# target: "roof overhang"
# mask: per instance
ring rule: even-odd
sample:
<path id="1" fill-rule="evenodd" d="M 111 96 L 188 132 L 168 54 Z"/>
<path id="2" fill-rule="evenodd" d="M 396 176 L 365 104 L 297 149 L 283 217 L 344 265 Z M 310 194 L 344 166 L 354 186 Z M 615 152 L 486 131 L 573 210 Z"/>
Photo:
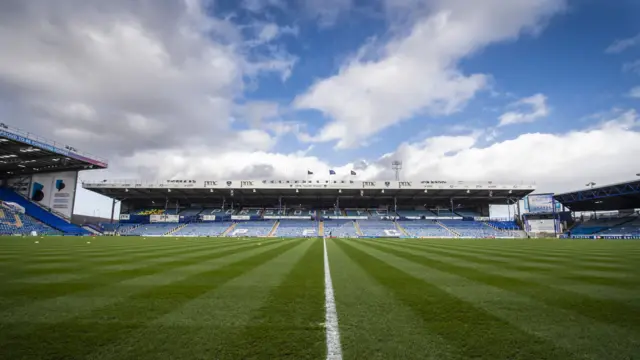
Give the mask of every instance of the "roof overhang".
<path id="1" fill-rule="evenodd" d="M 108 167 L 107 161 L 92 155 L 81 152 L 72 147 L 42 138 L 29 133 L 0 124 L 0 174 L 7 177 L 49 172 L 70 171 L 75 171 L 91 169 L 103 169 Z"/>
<path id="2" fill-rule="evenodd" d="M 84 188 L 109 197 L 119 199 L 161 199 L 168 198 L 200 199 L 210 197 L 306 197 L 334 198 L 339 197 L 386 197 L 409 198 L 438 198 L 447 199 L 451 198 L 482 199 L 520 199 L 536 190 L 533 184 L 496 184 L 492 182 L 436 181 L 366 181 L 344 180 L 171 180 L 147 182 L 137 181 L 111 181 L 105 180 L 100 182 L 83 182 Z"/>
<path id="3" fill-rule="evenodd" d="M 640 208 L 640 180 L 619 183 L 570 192 L 554 195 L 554 199 L 573 211 L 603 211 L 624 210 Z"/>

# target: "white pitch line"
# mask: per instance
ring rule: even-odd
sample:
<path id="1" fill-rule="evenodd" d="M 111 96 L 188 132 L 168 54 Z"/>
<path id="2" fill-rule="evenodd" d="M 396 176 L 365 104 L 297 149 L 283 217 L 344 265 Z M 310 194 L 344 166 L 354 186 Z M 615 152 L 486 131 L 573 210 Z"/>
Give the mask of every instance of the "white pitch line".
<path id="1" fill-rule="evenodd" d="M 342 355 L 338 323 L 338 319 L 330 271 L 326 243 L 326 239 L 323 239 L 324 245 L 324 263 L 325 285 L 325 299 L 326 317 L 325 322 L 327 350 L 327 360 L 342 360 Z"/>

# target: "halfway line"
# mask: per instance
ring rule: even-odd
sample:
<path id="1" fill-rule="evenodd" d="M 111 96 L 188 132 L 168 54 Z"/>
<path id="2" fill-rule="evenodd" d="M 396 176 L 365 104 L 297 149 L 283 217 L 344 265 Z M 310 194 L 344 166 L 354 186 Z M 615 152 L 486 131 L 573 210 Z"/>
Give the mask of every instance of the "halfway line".
<path id="1" fill-rule="evenodd" d="M 336 307 L 329 265 L 326 243 L 326 239 L 323 239 L 324 245 L 324 263 L 325 285 L 325 299 L 326 317 L 325 321 L 327 350 L 327 360 L 342 360 L 342 356 L 339 333 L 337 312 Z"/>

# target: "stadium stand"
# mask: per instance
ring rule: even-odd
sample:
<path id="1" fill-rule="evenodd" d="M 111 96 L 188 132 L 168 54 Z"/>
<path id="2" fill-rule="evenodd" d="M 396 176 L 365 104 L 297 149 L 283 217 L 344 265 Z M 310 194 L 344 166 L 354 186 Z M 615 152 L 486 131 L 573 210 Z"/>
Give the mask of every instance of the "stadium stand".
<path id="1" fill-rule="evenodd" d="M 70 223 L 54 214 L 44 209 L 38 205 L 28 200 L 10 188 L 0 188 L 0 200 L 16 203 L 25 208 L 26 214 L 42 223 L 67 235 L 89 235 L 90 233 L 86 230 L 74 224 Z"/>
<path id="2" fill-rule="evenodd" d="M 436 216 L 439 217 L 458 217 L 459 215 L 449 209 L 435 209 L 433 210 L 430 211 Z"/>
<path id="3" fill-rule="evenodd" d="M 34 231 L 39 235 L 62 235 L 62 232 L 56 230 L 46 225 L 27 215 L 3 206 L 0 210 L 0 235 L 29 235 Z"/>
<path id="4" fill-rule="evenodd" d="M 595 234 L 615 228 L 625 223 L 629 222 L 629 218 L 603 218 L 601 219 L 596 219 L 588 220 L 579 224 L 571 230 L 572 234 L 577 235 L 588 235 Z"/>
<path id="5" fill-rule="evenodd" d="M 290 209 L 286 215 L 293 216 L 315 216 L 316 212 L 313 210 L 305 208 L 301 208 L 297 207 L 299 208 L 294 208 Z"/>
<path id="6" fill-rule="evenodd" d="M 515 221 L 486 221 L 485 223 L 490 226 L 498 230 L 520 230 L 519 227 Z"/>
<path id="7" fill-rule="evenodd" d="M 196 216 L 203 212 L 203 209 L 199 207 L 194 207 L 190 208 L 184 209 L 178 214 L 181 216 Z"/>
<path id="8" fill-rule="evenodd" d="M 597 234 L 602 235 L 627 236 L 634 236 L 632 237 L 640 236 L 640 217 L 627 217 L 622 219 L 626 220 L 618 224 Z"/>
<path id="9" fill-rule="evenodd" d="M 265 208 L 262 214 L 264 216 L 283 216 L 287 215 L 290 210 L 291 209 L 285 209 L 269 208 Z"/>
<path id="10" fill-rule="evenodd" d="M 437 222 L 433 220 L 416 220 L 412 221 L 403 221 L 399 223 L 402 228 L 412 237 L 441 237 L 439 238 L 455 237 L 456 235 L 451 232 Z"/>
<path id="11" fill-rule="evenodd" d="M 314 211 L 317 216 L 346 216 L 346 212 L 344 210 L 338 209 L 318 209 Z"/>
<path id="12" fill-rule="evenodd" d="M 119 233 L 122 235 L 139 236 L 159 236 L 164 235 L 176 228 L 180 224 L 174 223 L 156 223 L 154 224 L 146 224 L 136 227 L 126 233 L 119 229 Z"/>
<path id="13" fill-rule="evenodd" d="M 91 233 L 95 235 L 102 235 L 104 231 L 103 230 L 99 225 L 95 224 L 90 224 L 86 223 L 88 224 L 83 224 L 82 227 L 83 228 Z"/>
<path id="14" fill-rule="evenodd" d="M 103 233 L 114 233 L 117 231 L 120 224 L 118 223 L 100 223 L 98 224 L 102 230 Z"/>
<path id="15" fill-rule="evenodd" d="M 347 209 L 343 212 L 345 212 L 347 216 L 370 216 L 370 213 L 365 209 Z"/>
<path id="16" fill-rule="evenodd" d="M 233 224 L 230 222 L 203 222 L 201 223 L 189 223 L 184 227 L 172 234 L 178 236 L 220 236 Z"/>
<path id="17" fill-rule="evenodd" d="M 217 180 L 187 183 L 173 182 L 169 185 L 164 182 L 107 183 L 101 182 L 82 184 L 87 189 L 116 199 L 124 197 L 122 209 L 140 209 L 139 213 L 158 213 L 160 209 L 150 208 L 148 204 L 175 204 L 179 216 L 157 217 L 149 215 L 121 216 L 119 221 L 128 226 L 120 225 L 115 229 L 117 234 L 128 235 L 139 234 L 188 236 L 285 237 L 321 236 L 346 237 L 412 237 L 507 236 L 511 225 L 489 224 L 488 217 L 472 215 L 489 214 L 490 204 L 503 203 L 508 199 L 521 198 L 534 191 L 534 185 L 495 185 L 488 182 L 449 182 L 435 181 L 413 182 L 390 181 L 372 182 L 354 181 L 331 183 L 296 181 L 259 181 Z M 457 210 L 447 209 L 453 196 L 456 200 Z M 166 191 L 166 186 L 171 186 L 171 192 Z"/>
<path id="18" fill-rule="evenodd" d="M 143 225 L 141 224 L 121 224 L 117 227 L 116 232 L 119 235 L 127 235 L 133 230 Z"/>
<path id="19" fill-rule="evenodd" d="M 388 209 L 368 209 L 369 213 L 371 214 L 370 218 L 374 219 L 378 219 L 382 217 L 391 216 L 395 216 L 396 214 L 387 210 Z"/>
<path id="20" fill-rule="evenodd" d="M 154 208 L 152 209 L 144 209 L 138 210 L 133 213 L 135 215 L 160 215 L 164 214 L 165 210 L 164 209 Z"/>
<path id="21" fill-rule="evenodd" d="M 492 227 L 488 226 L 482 222 L 472 221 L 443 219 L 438 221 L 452 232 L 462 237 L 480 238 L 487 237 L 496 237 L 501 236 L 500 232 Z"/>
<path id="22" fill-rule="evenodd" d="M 428 210 L 424 209 L 417 209 L 413 210 L 398 210 L 397 212 L 398 216 L 408 218 L 432 217 L 436 216 L 435 214 Z"/>
<path id="23" fill-rule="evenodd" d="M 363 236 L 380 237 L 398 237 L 402 235 L 402 234 L 398 229 L 393 221 L 386 220 L 359 220 L 358 224 Z"/>
<path id="24" fill-rule="evenodd" d="M 261 216 L 263 211 L 263 209 L 259 208 L 242 208 L 242 209 L 238 211 L 236 215 L 243 216 Z"/>
<path id="25" fill-rule="evenodd" d="M 340 237 L 356 237 L 360 234 L 357 233 L 355 225 L 353 220 L 325 220 L 323 223 L 325 236 Z"/>
<path id="26" fill-rule="evenodd" d="M 231 215 L 235 214 L 236 210 L 228 208 L 227 209 L 217 208 L 204 208 L 200 214 L 203 215 L 207 215 L 224 216 Z"/>
<path id="27" fill-rule="evenodd" d="M 236 225 L 228 234 L 229 236 L 238 237 L 265 237 L 269 235 L 277 221 L 267 220 L 264 221 L 245 221 L 236 223 Z"/>
<path id="28" fill-rule="evenodd" d="M 463 210 L 456 210 L 455 213 L 460 216 L 465 217 L 471 218 L 480 217 L 481 215 L 477 211 L 471 210 L 467 210 L 461 209 Z"/>
<path id="29" fill-rule="evenodd" d="M 274 235 L 278 237 L 313 237 L 318 236 L 318 225 L 316 221 L 312 220 L 281 220 Z"/>

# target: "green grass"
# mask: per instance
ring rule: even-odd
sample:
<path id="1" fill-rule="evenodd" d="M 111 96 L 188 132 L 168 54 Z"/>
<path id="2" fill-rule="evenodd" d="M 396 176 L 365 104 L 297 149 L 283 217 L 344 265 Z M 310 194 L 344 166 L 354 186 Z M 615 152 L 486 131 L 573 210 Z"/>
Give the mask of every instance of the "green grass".
<path id="1" fill-rule="evenodd" d="M 319 239 L 144 238 L 114 237 L 81 238 L 0 238 L 0 359 L 325 359 L 323 242 Z M 548 240 L 368 240 L 327 240 L 344 359 L 640 359 L 640 241 Z"/>

